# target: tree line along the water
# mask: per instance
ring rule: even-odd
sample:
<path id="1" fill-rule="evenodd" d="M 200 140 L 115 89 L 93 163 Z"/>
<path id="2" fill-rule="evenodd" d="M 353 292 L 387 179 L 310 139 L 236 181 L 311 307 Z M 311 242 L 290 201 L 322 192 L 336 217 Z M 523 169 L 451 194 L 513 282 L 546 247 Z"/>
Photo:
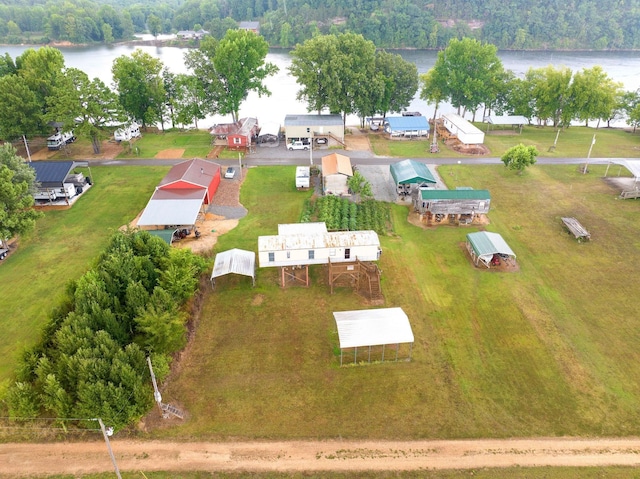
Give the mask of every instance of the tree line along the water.
<path id="1" fill-rule="evenodd" d="M 419 76 L 416 65 L 395 54 L 379 49 L 360 34 L 317 35 L 292 49 L 290 71 L 299 86 L 297 99 L 306 103 L 308 111 L 360 116 L 362 126 L 366 117 L 381 116 L 406 109 L 419 90 L 421 98 L 438 108 L 441 102 L 449 102 L 463 114 L 470 112 L 475 120 L 476 112 L 521 115 L 532 121 L 565 128 L 575 121 L 587 123 L 624 119 L 635 128 L 640 124 L 640 91 L 625 91 L 598 66 L 574 72 L 567 68 L 548 67 L 528 70 L 522 79 L 503 67 L 495 46 L 473 39 L 453 40 L 439 53 L 434 68 Z M 0 138 L 7 141 L 52 133 L 52 122 L 91 141 L 95 153 L 99 153 L 101 140 L 110 135 L 114 125 L 136 120 L 145 125 L 195 126 L 208 115 L 230 115 L 237 121 L 240 107 L 250 92 L 271 95 L 263 81 L 279 69 L 267 61 L 268 46 L 263 37 L 246 30 L 229 30 L 221 41 L 206 36 L 199 47 L 184 52 L 188 73 L 174 74 L 158 59 L 140 50 L 116 58 L 112 64 L 113 85 L 107 86 L 98 78 L 91 79 L 81 70 L 65 67 L 62 53 L 54 48 L 28 49 L 15 60 L 6 54 L 0 58 Z"/>
<path id="2" fill-rule="evenodd" d="M 260 30 L 270 46 L 292 47 L 319 34 L 351 32 L 361 34 L 381 48 L 444 48 L 452 38 L 468 37 L 491 43 L 502 49 L 640 49 L 640 0 L 613 2 L 606 6 L 606 16 L 602 12 L 603 4 L 594 0 L 569 1 L 547 0 L 536 2 L 520 0 L 509 2 L 497 0 L 448 0 L 430 3 L 413 0 L 383 0 L 375 2 L 363 0 L 165 0 L 158 2 L 143 0 L 131 3 L 120 0 L 53 0 L 46 1 L 5 0 L 0 6 L 0 42 L 10 43 L 68 41 L 73 43 L 110 42 L 130 39 L 134 34 L 149 31 L 155 34 L 203 28 L 220 40 L 228 29 L 237 27 L 240 21 L 256 21 L 260 23 Z"/>

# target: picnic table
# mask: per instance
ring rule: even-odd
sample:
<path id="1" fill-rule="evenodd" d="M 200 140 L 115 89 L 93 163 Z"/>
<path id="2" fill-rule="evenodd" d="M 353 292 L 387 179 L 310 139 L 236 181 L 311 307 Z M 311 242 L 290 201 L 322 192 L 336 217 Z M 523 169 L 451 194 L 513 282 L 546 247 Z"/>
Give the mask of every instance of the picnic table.
<path id="1" fill-rule="evenodd" d="M 577 219 L 570 217 L 562 217 L 561 219 L 567 229 L 568 229 L 569 233 L 573 234 L 578 241 L 586 240 L 590 240 L 591 236 L 589 232 L 585 229 Z"/>

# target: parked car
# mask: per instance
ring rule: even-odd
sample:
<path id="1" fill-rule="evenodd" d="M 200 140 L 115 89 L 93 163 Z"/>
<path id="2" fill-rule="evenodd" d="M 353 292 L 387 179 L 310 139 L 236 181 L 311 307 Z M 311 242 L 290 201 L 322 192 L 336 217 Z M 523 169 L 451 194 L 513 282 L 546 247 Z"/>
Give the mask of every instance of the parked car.
<path id="1" fill-rule="evenodd" d="M 316 144 L 320 145 L 324 145 L 328 143 L 328 139 L 324 137 L 320 137 L 315 139 L 316 143 Z"/>
<path id="2" fill-rule="evenodd" d="M 235 175 L 235 169 L 232 167 L 228 167 L 224 175 L 224 178 L 229 179 L 233 179 Z"/>
<path id="3" fill-rule="evenodd" d="M 309 148 L 309 144 L 306 144 L 301 141 L 295 141 L 293 142 L 292 142 L 287 146 L 289 150 L 308 150 Z"/>

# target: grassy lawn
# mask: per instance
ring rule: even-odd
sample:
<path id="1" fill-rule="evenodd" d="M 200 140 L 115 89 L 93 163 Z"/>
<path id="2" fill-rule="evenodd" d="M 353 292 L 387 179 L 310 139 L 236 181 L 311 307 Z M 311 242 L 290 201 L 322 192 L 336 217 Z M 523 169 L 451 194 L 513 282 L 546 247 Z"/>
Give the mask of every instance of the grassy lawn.
<path id="1" fill-rule="evenodd" d="M 333 311 L 368 308 L 365 301 L 345 288 L 330 296 L 323 267 L 312 267 L 312 287 L 281 290 L 276 269 L 259 269 L 255 289 L 246 278 L 222 277 L 214 292 L 207 291 L 198 331 L 176 377 L 162 394 L 166 401 L 180 403 L 191 415 L 190 421 L 152 433 L 156 437 L 201 438 L 451 438 L 582 435 L 636 435 L 640 433 L 640 354 L 637 347 L 640 338 L 635 301 L 640 289 L 636 281 L 638 250 L 637 202 L 616 200 L 616 192 L 600 179 L 605 168 L 593 167 L 590 175 L 580 175 L 574 166 L 536 166 L 520 177 L 499 166 L 456 167 L 459 183 L 489 189 L 493 195 L 488 230 L 500 232 L 518 256 L 518 273 L 496 273 L 471 267 L 464 251 L 465 234 L 473 229 L 446 227 L 425 230 L 407 223 L 407 207 L 393 206 L 394 234 L 382 238 L 383 290 L 387 306 L 402 306 L 409 316 L 416 339 L 412 361 L 340 368 Z M 251 168 L 240 199 L 250 212 L 237 228 L 221 238 L 217 250 L 237 247 L 255 250 L 258 235 L 275 233 L 277 223 L 297 222 L 306 193 L 296 192 L 283 168 Z M 593 242 L 580 245 L 561 228 L 560 215 L 576 216 L 592 233 Z M 445 166 L 441 168 L 443 178 L 453 177 Z"/>
<path id="2" fill-rule="evenodd" d="M 82 275 L 92 261 L 106 245 L 108 239 L 117 228 L 131 221 L 147 202 L 155 186 L 169 168 L 160 167 L 91 167 L 91 173 L 95 184 L 71 209 L 62 211 L 47 211 L 30 237 L 21 239 L 20 249 L 0 265 L 0 282 L 3 286 L 0 344 L 0 382 L 8 380 L 15 368 L 17 355 L 27 346 L 32 345 L 39 336 L 39 332 L 52 308 L 57 306 L 67 282 Z"/>
<path id="3" fill-rule="evenodd" d="M 489 156 L 498 157 L 511 147 L 520 143 L 535 146 L 543 157 L 587 157 L 594 133 L 597 137 L 591 153 L 592 158 L 624 157 L 629 158 L 640 158 L 640 133 L 633 134 L 621 129 L 597 129 L 574 126 L 560 132 L 556 148 L 552 151 L 548 151 L 555 141 L 557 132 L 551 127 L 526 126 L 521 135 L 505 130 L 493 130 L 485 135 L 485 144 L 490 151 Z M 392 141 L 388 139 L 388 135 L 370 134 L 369 136 L 374 152 L 378 155 L 415 158 L 463 157 L 470 156 L 458 153 L 439 142 L 440 152 L 436 154 L 429 153 L 431 140 Z M 486 132 L 486 125 L 478 123 L 475 125 Z"/>
<path id="4" fill-rule="evenodd" d="M 130 158 L 134 157 L 145 158 L 154 158 L 160 151 L 172 149 L 185 149 L 181 157 L 187 159 L 199 157 L 204 159 L 211 149 L 211 136 L 207 130 L 191 130 L 189 131 L 171 131 L 155 133 L 147 132 L 142 131 L 142 137 L 131 144 L 132 151 L 122 153 L 118 158 Z"/>

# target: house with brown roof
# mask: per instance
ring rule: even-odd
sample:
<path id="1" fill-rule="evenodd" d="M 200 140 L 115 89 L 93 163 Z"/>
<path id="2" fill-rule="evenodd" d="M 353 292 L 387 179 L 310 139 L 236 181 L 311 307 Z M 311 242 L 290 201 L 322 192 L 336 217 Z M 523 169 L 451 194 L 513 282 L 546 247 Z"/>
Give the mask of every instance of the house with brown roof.
<path id="1" fill-rule="evenodd" d="M 349 189 L 347 183 L 349 178 L 353 176 L 353 171 L 350 158 L 341 154 L 333 153 L 322 158 L 322 170 L 323 192 L 326 195 L 336 195 L 340 196 L 349 194 Z"/>

